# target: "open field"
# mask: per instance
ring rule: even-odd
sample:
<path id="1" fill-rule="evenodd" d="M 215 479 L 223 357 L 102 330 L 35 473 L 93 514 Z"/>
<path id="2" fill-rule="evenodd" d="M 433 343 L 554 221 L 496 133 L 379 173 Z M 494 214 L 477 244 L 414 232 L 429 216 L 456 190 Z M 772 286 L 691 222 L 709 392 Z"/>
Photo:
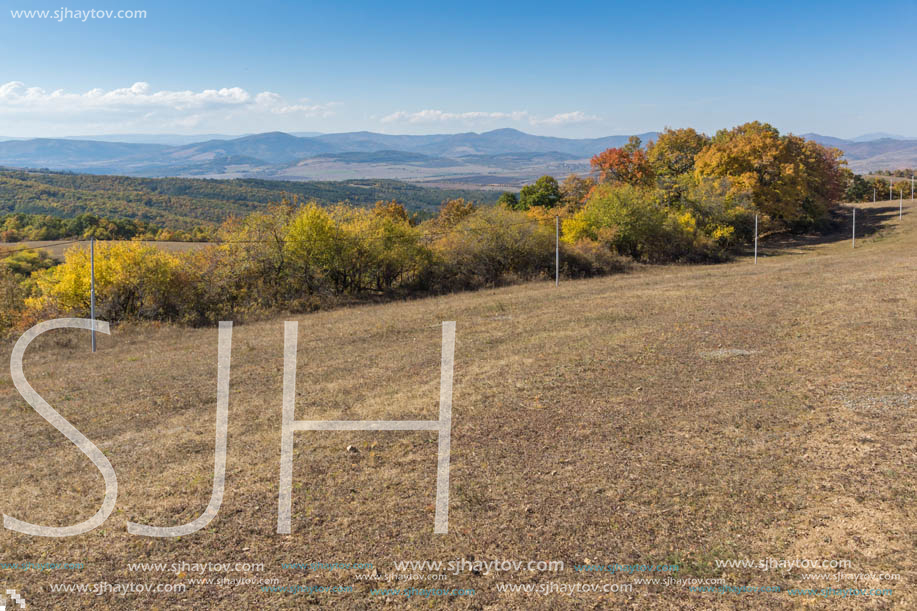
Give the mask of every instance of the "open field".
<path id="1" fill-rule="evenodd" d="M 373 587 L 473 588 L 475 596 L 386 598 L 391 603 L 462 609 L 670 609 L 917 608 L 917 203 L 909 201 L 902 223 L 885 201 L 857 216 L 871 234 L 852 248 L 847 238 L 776 243 L 754 266 L 749 258 L 725 265 L 645 267 L 631 274 L 593 280 L 533 284 L 410 302 L 356 307 L 299 317 L 296 419 L 435 419 L 439 409 L 440 321 L 456 320 L 449 535 L 432 535 L 437 438 L 430 432 L 297 432 L 295 438 L 292 535 L 276 535 L 283 361 L 283 319 L 240 325 L 233 330 L 226 493 L 219 515 L 202 531 L 173 541 L 128 535 L 126 521 L 166 526 L 195 520 L 208 505 L 213 474 L 217 330 L 126 324 L 99 338 L 99 352 L 91 356 L 86 331 L 58 330 L 39 337 L 25 355 L 25 374 L 36 391 L 105 452 L 119 476 L 118 506 L 104 525 L 86 536 L 43 540 L 0 529 L 0 562 L 83 562 L 82 571 L 0 571 L 0 585 L 20 591 L 34 608 L 299 608 L 309 604 L 359 610 L 383 605 Z M 102 502 L 104 483 L 91 463 L 23 401 L 6 370 L 0 377 L 0 461 L 0 511 L 39 524 L 66 525 L 89 518 Z M 461 572 L 442 581 L 366 582 L 356 578 L 368 570 L 289 571 L 283 563 L 370 563 L 385 576 L 398 560 L 563 560 L 563 572 Z M 635 579 L 671 577 L 670 573 L 578 573 L 571 567 L 581 564 L 678 564 L 677 579 L 723 578 L 727 586 L 780 586 L 781 593 L 694 593 L 685 585 L 635 585 L 631 592 L 558 594 L 499 593 L 498 584 L 633 583 Z M 353 586 L 352 593 L 268 593 L 258 585 L 189 585 L 186 593 L 107 594 L 51 593 L 50 584 L 142 583 L 173 584 L 200 577 L 278 579 L 279 585 Z M 131 571 L 127 563 L 264 563 L 264 572 L 187 574 Z M 769 559 L 850 560 L 849 569 L 773 570 L 717 567 L 717 561 Z M 829 587 L 893 588 L 891 596 L 830 597 L 790 596 L 785 589 Z M 808 581 L 803 573 L 897 573 L 898 581 Z"/>

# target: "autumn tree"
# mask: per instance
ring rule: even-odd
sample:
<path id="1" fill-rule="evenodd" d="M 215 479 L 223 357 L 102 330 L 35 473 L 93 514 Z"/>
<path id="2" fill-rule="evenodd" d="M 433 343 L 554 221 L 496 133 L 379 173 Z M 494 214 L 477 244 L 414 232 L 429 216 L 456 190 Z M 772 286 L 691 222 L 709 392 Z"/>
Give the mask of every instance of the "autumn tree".
<path id="1" fill-rule="evenodd" d="M 429 221 L 429 228 L 435 232 L 445 231 L 451 229 L 460 223 L 464 219 L 475 212 L 477 206 L 472 202 L 467 202 L 462 198 L 445 201 L 442 205 L 438 215 Z"/>
<path id="2" fill-rule="evenodd" d="M 781 136 L 776 128 L 764 123 L 750 122 L 729 130 L 720 130 L 711 141 L 695 158 L 695 176 L 699 179 L 706 177 L 728 178 L 728 195 L 733 197 L 748 193 L 758 210 L 776 220 L 789 224 L 813 221 L 840 197 L 844 174 L 839 153 L 795 136 Z"/>
<path id="3" fill-rule="evenodd" d="M 384 218 L 388 218 L 400 221 L 410 222 L 410 218 L 406 208 L 399 202 L 394 200 L 390 201 L 377 201 L 373 209 L 373 213 L 377 216 Z"/>
<path id="4" fill-rule="evenodd" d="M 590 162 L 594 171 L 598 172 L 601 182 L 619 182 L 639 186 L 650 186 L 653 181 L 653 172 L 646 154 L 641 148 L 641 142 L 638 137 L 632 136 L 624 147 L 616 148 L 610 148 L 594 156 Z"/>
<path id="5" fill-rule="evenodd" d="M 843 158 L 843 152 L 836 148 L 824 146 L 812 140 L 806 140 L 802 143 L 804 159 L 803 163 L 806 169 L 808 180 L 808 196 L 818 205 L 826 209 L 843 199 L 846 184 L 852 175 Z M 793 138 L 802 139 L 794 136 Z"/>
<path id="6" fill-rule="evenodd" d="M 874 190 L 876 197 L 879 201 L 890 198 L 890 191 L 892 183 L 891 181 L 876 177 L 871 180 L 871 186 Z"/>
<path id="7" fill-rule="evenodd" d="M 646 155 L 654 173 L 658 176 L 676 176 L 694 171 L 695 157 L 706 145 L 710 139 L 704 134 L 700 134 L 691 128 L 673 129 L 667 127 L 658 137 L 655 142 L 650 142 L 647 147 Z"/>
<path id="8" fill-rule="evenodd" d="M 584 204 L 591 191 L 597 183 L 593 177 L 581 177 L 576 174 L 571 174 L 560 184 L 561 200 L 562 204 L 568 212 L 573 213 L 579 210 Z"/>

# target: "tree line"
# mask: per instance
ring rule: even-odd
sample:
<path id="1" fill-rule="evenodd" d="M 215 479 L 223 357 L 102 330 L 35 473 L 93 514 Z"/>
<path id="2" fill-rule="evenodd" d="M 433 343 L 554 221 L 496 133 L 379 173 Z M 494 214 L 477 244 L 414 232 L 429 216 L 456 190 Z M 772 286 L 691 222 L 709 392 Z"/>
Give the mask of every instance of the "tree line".
<path id="1" fill-rule="evenodd" d="M 765 123 L 754 122 L 719 131 L 711 138 L 692 129 L 665 129 L 656 140 L 645 145 L 635 136 L 625 146 L 607 150 L 591 158 L 592 177 L 569 176 L 562 184 L 546 175 L 517 194 L 505 193 L 499 199 L 501 206 L 539 216 L 556 215 L 562 220 L 564 240 L 572 244 L 589 240 L 618 254 L 649 262 L 722 260 L 753 238 L 755 215 L 765 230 L 806 231 L 827 223 L 830 209 L 843 199 L 853 176 L 843 161 L 841 151 L 792 135 L 781 135 L 777 129 Z"/>
<path id="2" fill-rule="evenodd" d="M 197 226 L 188 231 L 164 228 L 149 222 L 133 219 L 100 217 L 90 213 L 80 214 L 74 217 L 65 218 L 46 214 L 27 214 L 22 212 L 0 215 L 0 242 L 10 243 L 24 241 L 38 241 L 59 240 L 67 238 L 109 240 L 186 241 L 208 241 L 212 239 L 216 228 L 208 225 Z"/>
<path id="3" fill-rule="evenodd" d="M 873 172 L 873 174 L 880 175 L 896 177 L 901 178 L 905 178 L 909 179 L 917 175 L 917 169 L 907 168 L 902 169 L 888 170 L 880 170 Z"/>

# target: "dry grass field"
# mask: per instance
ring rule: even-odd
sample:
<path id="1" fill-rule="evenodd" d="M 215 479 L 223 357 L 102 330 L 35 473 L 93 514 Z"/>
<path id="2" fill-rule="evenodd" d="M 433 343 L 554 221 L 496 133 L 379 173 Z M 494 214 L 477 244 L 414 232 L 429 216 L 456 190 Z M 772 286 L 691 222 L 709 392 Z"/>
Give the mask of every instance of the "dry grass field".
<path id="1" fill-rule="evenodd" d="M 115 327 L 92 356 L 86 331 L 54 330 L 36 340 L 25 356 L 25 373 L 34 389 L 107 454 L 119 477 L 118 505 L 104 526 L 86 535 L 44 540 L 0 529 L 0 563 L 84 562 L 82 571 L 0 569 L 0 586 L 19 590 L 33 609 L 373 608 L 383 606 L 470 609 L 916 609 L 917 590 L 917 205 L 908 201 L 903 222 L 886 204 L 862 207 L 858 220 L 870 234 L 852 248 L 848 237 L 773 243 L 755 266 L 749 258 L 723 265 L 650 267 L 604 279 L 534 284 L 416 301 L 354 307 L 299 317 L 296 419 L 436 419 L 438 407 L 441 320 L 457 321 L 449 535 L 433 535 L 437 435 L 429 432 L 297 432 L 295 439 L 292 535 L 276 535 L 283 361 L 283 319 L 236 325 L 233 333 L 226 494 L 220 513 L 204 530 L 177 540 L 131 536 L 126 521 L 165 526 L 191 522 L 207 507 L 213 474 L 217 331 L 153 325 Z M 0 511 L 37 524 L 65 525 L 86 519 L 98 510 L 104 491 L 101 475 L 82 454 L 23 401 L 4 366 L 0 379 Z M 564 572 L 463 572 L 438 582 L 366 582 L 357 578 L 368 570 L 289 570 L 283 563 L 370 563 L 384 576 L 398 560 L 563 560 Z M 631 592 L 562 594 L 500 593 L 499 584 L 622 584 L 671 574 L 577 573 L 577 564 L 679 564 L 678 579 L 723 579 L 728 586 L 779 586 L 780 593 L 692 593 L 686 585 L 634 585 Z M 54 593 L 51 584 L 184 583 L 195 577 L 278 580 L 280 586 L 353 586 L 353 592 L 265 593 L 260 585 L 189 585 L 184 593 Z M 201 574 L 131 571 L 127 563 L 264 563 L 264 571 Z M 849 569 L 718 568 L 718 561 L 768 559 L 850 560 Z M 373 596 L 374 587 L 474 588 L 474 596 Z M 791 596 L 786 589 L 892 587 L 891 596 Z M 803 573 L 898 573 L 898 581 L 806 582 Z M 0 355 L 8 363 L 12 340 Z"/>

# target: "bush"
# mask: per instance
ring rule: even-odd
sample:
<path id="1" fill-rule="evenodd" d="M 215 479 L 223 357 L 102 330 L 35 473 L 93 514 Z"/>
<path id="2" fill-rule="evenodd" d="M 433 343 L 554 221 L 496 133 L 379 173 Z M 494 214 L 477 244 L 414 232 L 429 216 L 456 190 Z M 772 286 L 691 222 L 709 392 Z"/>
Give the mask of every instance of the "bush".
<path id="1" fill-rule="evenodd" d="M 480 208 L 464 219 L 447 234 L 434 243 L 434 249 L 440 261 L 440 288 L 451 289 L 463 289 L 498 285 L 506 282 L 511 278 L 530 279 L 552 271 L 554 260 L 554 230 L 535 222 L 524 214 L 499 207 Z"/>
<path id="2" fill-rule="evenodd" d="M 3 265 L 21 279 L 27 278 L 35 271 L 47 269 L 54 266 L 56 262 L 47 252 L 38 250 L 28 249 L 10 254 L 3 259 Z"/>
<path id="3" fill-rule="evenodd" d="M 719 260 L 725 257 L 727 248 L 733 243 L 735 231 L 731 225 L 720 223 L 729 216 L 725 214 L 711 214 L 702 208 L 693 208 L 690 198 L 681 202 L 681 207 L 666 206 L 662 191 L 617 183 L 604 183 L 594 190 L 582 210 L 563 221 L 564 240 L 571 244 L 586 239 L 603 244 L 616 253 L 643 261 L 658 263 L 672 261 L 696 261 Z"/>
<path id="4" fill-rule="evenodd" d="M 5 333 L 17 326 L 22 317 L 28 291 L 25 287 L 22 278 L 5 265 L 0 265 L 0 333 Z"/>
<path id="5" fill-rule="evenodd" d="M 591 239 L 585 238 L 573 244 L 562 243 L 561 252 L 561 272 L 565 277 L 581 278 L 592 277 L 625 272 L 628 265 L 628 260 L 612 252 L 606 247 Z"/>
<path id="6" fill-rule="evenodd" d="M 563 229 L 565 240 L 572 243 L 585 239 L 595 240 L 620 254 L 638 259 L 651 260 L 659 258 L 657 244 L 664 241 L 666 213 L 653 202 L 650 191 L 629 185 L 605 183 L 595 189 L 583 208 L 572 217 L 564 220 Z"/>
<path id="7" fill-rule="evenodd" d="M 341 205 L 326 209 L 313 203 L 298 207 L 284 205 L 237 220 L 227 221 L 219 231 L 221 242 L 193 252 L 172 254 L 139 242 L 98 243 L 96 249 L 97 316 L 103 320 L 149 319 L 201 324 L 275 310 L 306 311 L 357 299 L 418 295 L 498 285 L 555 274 L 554 215 L 518 212 L 498 206 L 479 208 L 458 200 L 446 204 L 439 216 L 417 227 L 402 206 L 393 202 L 380 202 L 373 210 Z M 0 289 L 10 294 L 7 317 L 0 311 L 0 325 L 11 326 L 25 298 L 28 317 L 46 317 L 60 314 L 88 316 L 90 293 L 89 253 L 85 246 L 69 249 L 63 264 L 43 271 L 44 259 L 28 256 L 1 268 L 10 278 L 0 277 Z M 594 240 L 581 240 L 578 244 L 564 245 L 562 273 L 579 278 L 623 270 L 622 258 Z M 11 270 L 33 271 L 27 281 Z"/>
<path id="8" fill-rule="evenodd" d="M 328 211 L 312 203 L 300 209 L 290 224 L 287 233 L 287 252 L 296 276 L 304 281 L 302 287 L 312 293 L 324 289 L 336 294 L 356 294 L 369 291 L 388 293 L 397 288 L 414 284 L 430 260 L 430 253 L 421 243 L 420 231 L 412 225 L 404 208 L 397 204 L 381 202 L 372 210 L 339 205 Z"/>
<path id="9" fill-rule="evenodd" d="M 152 246 L 129 242 L 96 245 L 95 267 L 96 309 L 98 318 L 109 320 L 131 318 L 177 320 L 183 309 L 187 287 L 179 258 Z M 34 274 L 40 295 L 27 299 L 29 308 L 42 309 L 50 305 L 61 311 L 87 317 L 90 309 L 90 256 L 87 248 L 76 246 L 67 251 L 64 263 L 54 268 Z"/>

